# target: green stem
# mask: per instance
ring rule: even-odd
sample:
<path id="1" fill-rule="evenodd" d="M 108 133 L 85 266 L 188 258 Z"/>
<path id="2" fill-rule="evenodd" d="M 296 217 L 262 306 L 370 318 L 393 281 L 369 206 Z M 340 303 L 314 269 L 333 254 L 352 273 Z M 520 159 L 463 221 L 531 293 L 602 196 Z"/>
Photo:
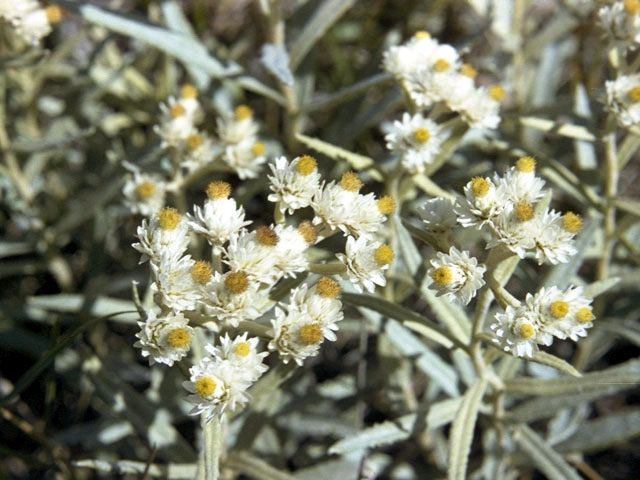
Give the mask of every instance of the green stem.
<path id="1" fill-rule="evenodd" d="M 205 475 L 205 480 L 218 480 L 219 476 L 219 469 L 220 457 L 222 449 L 222 427 L 220 418 L 215 418 L 210 422 L 206 423 L 205 414 L 202 414 L 202 426 L 204 434 L 204 453 Z"/>
<path id="2" fill-rule="evenodd" d="M 309 265 L 309 272 L 314 273 L 325 275 L 336 275 L 341 274 L 346 272 L 347 270 L 345 265 L 341 263 L 337 263 L 321 264 L 314 263 Z"/>

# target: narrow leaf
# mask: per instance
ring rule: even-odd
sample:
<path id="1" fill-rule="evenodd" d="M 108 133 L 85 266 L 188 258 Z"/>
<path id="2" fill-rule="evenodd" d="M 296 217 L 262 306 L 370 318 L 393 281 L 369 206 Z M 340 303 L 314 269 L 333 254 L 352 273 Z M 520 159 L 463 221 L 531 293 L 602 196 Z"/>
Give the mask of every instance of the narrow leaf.
<path id="1" fill-rule="evenodd" d="M 640 409 L 636 408 L 631 410 L 620 413 L 615 413 L 604 417 L 589 421 L 583 423 L 575 433 L 568 439 L 554 446 L 555 449 L 561 452 L 587 452 L 601 450 L 623 442 L 634 437 L 640 436 Z"/>
<path id="2" fill-rule="evenodd" d="M 534 354 L 534 356 L 532 359 L 534 362 L 549 366 L 568 374 L 574 377 L 580 377 L 583 375 L 578 371 L 570 364 L 564 360 L 546 352 L 539 351 Z"/>
<path id="3" fill-rule="evenodd" d="M 267 43 L 262 46 L 261 61 L 268 70 L 282 83 L 286 85 L 293 85 L 294 81 L 293 75 L 289 68 L 289 56 L 286 50 L 282 45 L 278 45 Z"/>
<path id="4" fill-rule="evenodd" d="M 350 452 L 394 443 L 405 440 L 410 437 L 415 423 L 417 419 L 417 414 L 409 414 L 392 421 L 386 421 L 365 429 L 355 435 L 349 437 L 341 440 L 332 445 L 329 449 L 329 454 L 344 454 Z"/>
<path id="5" fill-rule="evenodd" d="M 427 430 L 434 430 L 453 421 L 460 408 L 463 398 L 461 395 L 460 397 L 452 398 L 441 401 L 430 406 L 427 416 Z"/>

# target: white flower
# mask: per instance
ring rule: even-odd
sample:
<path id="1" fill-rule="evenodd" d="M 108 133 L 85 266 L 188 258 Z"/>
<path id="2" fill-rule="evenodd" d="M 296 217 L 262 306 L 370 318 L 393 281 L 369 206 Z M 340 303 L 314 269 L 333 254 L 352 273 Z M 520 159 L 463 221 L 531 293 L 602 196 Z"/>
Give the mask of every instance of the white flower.
<path id="1" fill-rule="evenodd" d="M 195 86 L 191 84 L 185 84 L 181 86 L 179 103 L 185 108 L 186 114 L 193 119 L 194 124 L 199 124 L 203 119 L 204 113 L 197 97 L 199 92 Z"/>
<path id="2" fill-rule="evenodd" d="M 169 366 L 186 356 L 189 351 L 194 330 L 188 326 L 188 320 L 179 313 L 171 313 L 158 317 L 155 312 L 149 310 L 145 321 L 137 323 L 142 329 L 135 335 L 139 339 L 133 346 L 142 349 L 142 357 L 149 357 L 150 364 L 161 363 Z"/>
<path id="3" fill-rule="evenodd" d="M 276 225 L 274 230 L 279 239 L 275 249 L 275 254 L 276 258 L 275 266 L 285 277 L 290 276 L 295 276 L 296 273 L 302 272 L 308 269 L 309 265 L 306 252 L 309 245 L 300 231 L 292 226 Z"/>
<path id="4" fill-rule="evenodd" d="M 0 0 L 0 18 L 15 25 L 28 13 L 39 9 L 39 3 L 35 0 Z"/>
<path id="5" fill-rule="evenodd" d="M 534 312 L 522 307 L 515 308 L 508 305 L 504 313 L 496 313 L 495 318 L 495 322 L 491 324 L 490 328 L 494 331 L 497 337 L 493 341 L 502 347 L 506 352 L 511 352 L 518 357 L 533 357 L 534 353 L 538 350 L 538 344 L 549 345 L 553 342 L 553 337 L 540 331 L 541 322 L 540 315 Z"/>
<path id="6" fill-rule="evenodd" d="M 237 174 L 240 179 L 257 178 L 262 169 L 262 165 L 266 162 L 266 157 L 264 154 L 264 148 L 263 143 L 255 142 L 252 138 L 238 143 L 227 146 L 222 157 L 223 161 Z"/>
<path id="7" fill-rule="evenodd" d="M 202 132 L 192 133 L 186 140 L 184 147 L 184 157 L 179 164 L 184 168 L 189 172 L 193 172 L 204 167 L 214 161 L 217 153 L 213 140 L 206 134 Z"/>
<path id="8" fill-rule="evenodd" d="M 404 45 L 392 47 L 385 52 L 383 58 L 383 68 L 394 75 L 398 80 L 402 80 L 414 72 L 419 68 L 432 69 L 442 72 L 452 69 L 457 69 L 459 62 L 459 56 L 457 51 L 454 47 L 445 44 L 441 44 L 436 40 L 432 38 L 425 32 L 418 32 L 413 38 Z"/>
<path id="9" fill-rule="evenodd" d="M 460 199 L 455 209 L 458 216 L 458 222 L 465 227 L 476 226 L 481 227 L 496 220 L 498 216 L 509 203 L 504 192 L 495 185 L 489 178 L 475 177 L 464 186 L 465 199 Z"/>
<path id="10" fill-rule="evenodd" d="M 458 112 L 466 123 L 471 127 L 496 129 L 500 122 L 500 117 L 499 113 L 500 107 L 500 102 L 492 95 L 493 90 L 480 87 L 475 90 L 458 108 Z M 500 97 L 505 94 L 503 92 Z"/>
<path id="11" fill-rule="evenodd" d="M 544 212 L 542 215 L 538 215 L 534 218 L 535 226 L 533 229 L 537 234 L 534 238 L 535 243 L 534 250 L 534 255 L 539 265 L 547 262 L 552 264 L 563 263 L 567 263 L 571 257 L 578 252 L 573 241 L 576 231 L 572 232 L 565 228 L 563 219 L 559 213 L 552 210 Z"/>
<path id="12" fill-rule="evenodd" d="M 517 165 L 508 169 L 504 176 L 501 178 L 495 175 L 493 180 L 509 201 L 515 204 L 521 203 L 534 204 L 542 198 L 546 192 L 544 189 L 545 181 L 535 175 L 535 161 L 529 157 L 523 157 L 517 161 Z"/>
<path id="13" fill-rule="evenodd" d="M 205 349 L 212 355 L 228 362 L 235 370 L 238 378 L 249 383 L 254 382 L 269 368 L 262 363 L 264 358 L 268 356 L 268 352 L 258 352 L 258 337 L 247 338 L 248 333 L 244 332 L 241 336 L 237 336 L 232 341 L 226 333 L 224 337 L 220 337 L 221 347 L 215 347 L 209 344 L 205 345 Z"/>
<path id="14" fill-rule="evenodd" d="M 190 368 L 190 380 L 183 382 L 183 387 L 192 394 L 187 397 L 187 401 L 195 405 L 189 413 L 193 415 L 205 414 L 206 421 L 210 423 L 215 417 L 220 417 L 227 411 L 233 411 L 247 403 L 250 398 L 246 392 L 250 382 L 238 377 L 236 367 L 231 362 L 209 357 L 205 357 L 197 364 Z"/>
<path id="15" fill-rule="evenodd" d="M 623 126 L 631 126 L 640 123 L 640 74 L 622 76 L 615 80 L 605 82 L 607 94 L 607 102 L 609 110 L 615 113 L 619 123 Z"/>
<path id="16" fill-rule="evenodd" d="M 375 285 L 386 286 L 386 279 L 383 272 L 388 269 L 393 260 L 394 252 L 388 245 L 384 245 L 367 236 L 360 236 L 357 240 L 353 237 L 349 236 L 346 243 L 345 254 L 337 254 L 336 256 L 347 268 L 346 272 L 343 276 L 351 282 L 357 291 L 362 292 L 363 288 L 370 292 L 375 291 Z"/>
<path id="17" fill-rule="evenodd" d="M 598 12 L 600 23 L 607 32 L 619 46 L 629 48 L 635 48 L 640 41 L 640 5 L 634 1 L 627 2 L 623 1 L 617 1 L 613 5 L 600 8 Z"/>
<path id="18" fill-rule="evenodd" d="M 420 114 L 412 115 L 404 113 L 401 121 L 395 121 L 389 132 L 385 137 L 388 150 L 401 155 L 403 166 L 409 171 L 413 173 L 423 172 L 425 167 L 433 162 L 435 156 L 439 151 L 443 140 L 443 136 L 438 125 L 429 119 L 425 118 Z"/>
<path id="19" fill-rule="evenodd" d="M 306 311 L 311 319 L 325 328 L 324 337 L 332 342 L 337 338 L 333 332 L 338 330 L 336 323 L 342 320 L 344 316 L 342 309 L 342 302 L 336 298 L 340 292 L 340 288 L 338 282 L 328 277 L 323 277 L 310 289 L 304 284 L 291 292 L 291 303 L 295 305 L 298 310 Z"/>
<path id="20" fill-rule="evenodd" d="M 487 268 L 482 265 L 478 265 L 477 259 L 470 256 L 466 250 L 461 252 L 452 246 L 447 255 L 441 252 L 437 253 L 437 258 L 430 261 L 432 266 L 427 273 L 434 281 L 428 287 L 438 291 L 438 296 L 445 295 L 452 299 L 459 298 L 464 304 L 468 304 L 475 295 L 478 289 L 482 287 L 485 283 L 482 277 Z"/>
<path id="21" fill-rule="evenodd" d="M 130 209 L 132 213 L 138 213 L 144 216 L 151 216 L 160 210 L 163 206 L 165 201 L 166 185 L 162 177 L 156 175 L 140 173 L 139 169 L 134 169 L 132 177 L 128 178 L 123 187 L 123 192 L 125 199 L 124 203 Z"/>
<path id="22" fill-rule="evenodd" d="M 189 230 L 186 220 L 180 215 L 176 209 L 167 207 L 162 209 L 148 220 L 142 219 L 142 223 L 137 230 L 137 235 L 139 242 L 132 245 L 136 250 L 142 253 L 141 263 L 149 259 L 153 261 L 158 262 L 161 256 L 168 258 L 177 259 L 183 255 L 190 243 Z"/>
<path id="23" fill-rule="evenodd" d="M 150 287 L 153 292 L 159 295 L 159 298 L 163 305 L 170 308 L 175 311 L 194 310 L 201 296 L 198 285 L 191 274 L 196 262 L 188 255 L 178 259 L 176 259 L 161 254 L 159 261 L 151 261 L 151 267 L 152 273 L 155 280 Z"/>
<path id="24" fill-rule="evenodd" d="M 320 190 L 320 176 L 317 170 L 317 161 L 312 157 L 306 155 L 301 157 L 297 157 L 289 164 L 285 157 L 280 157 L 275 160 L 275 163 L 269 165 L 273 175 L 268 177 L 270 184 L 270 189 L 274 192 L 268 196 L 268 200 L 272 202 L 278 202 L 280 211 L 284 213 L 286 210 L 290 215 L 296 210 L 307 207 L 311 204 L 311 200 L 314 194 Z"/>
<path id="25" fill-rule="evenodd" d="M 405 84 L 411 98 L 418 107 L 425 109 L 430 107 L 433 103 L 442 102 L 452 111 L 458 112 L 464 109 L 466 103 L 470 97 L 476 94 L 476 90 L 474 84 L 474 80 L 452 69 L 442 72 L 437 72 L 427 66 L 417 69 L 406 77 Z"/>
<path id="26" fill-rule="evenodd" d="M 516 205 L 509 204 L 500 213 L 492 224 L 492 231 L 493 237 L 487 244 L 487 248 L 492 248 L 502 244 L 521 258 L 525 258 L 527 251 L 535 247 L 535 240 L 539 235 L 540 222 L 536 220 L 537 215 L 532 205 L 523 202 Z"/>
<path id="27" fill-rule="evenodd" d="M 18 17 L 14 16 L 12 20 L 17 35 L 24 39 L 24 41 L 32 45 L 37 46 L 43 38 L 50 34 L 52 30 L 51 24 L 59 23 L 62 19 L 62 11 L 60 7 L 54 5 L 44 8 L 38 8 L 24 12 L 22 16 Z M 25 3 L 18 0 L 18 3 Z"/>
<path id="28" fill-rule="evenodd" d="M 281 277 L 281 272 L 276 266 L 280 259 L 278 253 L 279 236 L 273 228 L 262 226 L 251 232 L 243 231 L 237 234 L 232 234 L 226 249 L 226 262 L 233 271 L 244 271 L 249 278 L 257 282 L 271 285 Z"/>
<path id="29" fill-rule="evenodd" d="M 221 141 L 226 144 L 231 145 L 242 143 L 254 145 L 258 131 L 258 125 L 253 118 L 253 112 L 247 105 L 241 105 L 236 108 L 234 117 L 224 119 L 220 118 L 217 122 L 218 130 L 218 135 Z"/>
<path id="30" fill-rule="evenodd" d="M 416 210 L 424 223 L 428 231 L 435 234 L 443 234 L 452 230 L 457 225 L 457 219 L 452 202 L 446 198 L 437 197 L 428 200 L 421 204 Z"/>
<path id="31" fill-rule="evenodd" d="M 166 104 L 160 104 L 161 115 L 159 124 L 154 126 L 154 131 L 162 140 L 162 147 L 182 147 L 190 136 L 197 134 L 197 130 L 194 124 L 194 118 L 189 113 L 186 107 L 178 100 L 173 97 L 169 97 Z"/>

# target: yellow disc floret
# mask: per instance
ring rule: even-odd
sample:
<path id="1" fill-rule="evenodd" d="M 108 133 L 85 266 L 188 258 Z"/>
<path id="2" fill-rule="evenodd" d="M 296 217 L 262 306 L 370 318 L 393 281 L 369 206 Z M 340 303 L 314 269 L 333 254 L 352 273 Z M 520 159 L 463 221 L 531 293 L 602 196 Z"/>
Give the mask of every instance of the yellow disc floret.
<path id="1" fill-rule="evenodd" d="M 203 144 L 203 139 L 201 135 L 197 134 L 191 134 L 187 139 L 187 143 L 188 147 L 192 150 L 195 150 Z"/>
<path id="2" fill-rule="evenodd" d="M 394 199 L 390 195 L 385 195 L 378 200 L 378 210 L 384 215 L 389 215 L 395 212 L 396 208 L 396 203 Z"/>
<path id="3" fill-rule="evenodd" d="M 308 155 L 303 155 L 298 161 L 296 166 L 296 170 L 299 174 L 303 176 L 307 176 L 311 174 L 317 167 L 317 162 L 315 158 Z"/>
<path id="4" fill-rule="evenodd" d="M 489 90 L 489 94 L 491 98 L 499 102 L 503 101 L 505 99 L 506 95 L 504 88 L 499 85 L 493 85 Z"/>
<path id="5" fill-rule="evenodd" d="M 235 346 L 234 351 L 235 354 L 241 357 L 246 357 L 250 354 L 251 350 L 251 347 L 249 343 L 245 342 L 241 342 Z"/>
<path id="6" fill-rule="evenodd" d="M 208 283 L 212 275 L 212 271 L 211 266 L 208 262 L 200 260 L 195 263 L 191 269 L 191 275 L 194 281 L 200 285 L 204 285 Z"/>
<path id="7" fill-rule="evenodd" d="M 191 344 L 191 335 L 187 329 L 183 328 L 177 328 L 170 331 L 167 336 L 167 341 L 170 346 L 177 349 L 183 349 L 187 347 Z"/>
<path id="8" fill-rule="evenodd" d="M 638 0 L 625 0 L 624 5 L 624 11 L 630 15 L 634 16 L 640 13 L 640 1 Z"/>
<path id="9" fill-rule="evenodd" d="M 529 339 L 533 338 L 535 335 L 535 329 L 532 325 L 527 323 L 524 323 L 520 326 L 519 333 L 522 338 Z"/>
<path id="10" fill-rule="evenodd" d="M 460 70 L 461 74 L 467 77 L 471 78 L 475 78 L 477 75 L 477 70 L 471 65 L 466 63 L 461 66 Z"/>
<path id="11" fill-rule="evenodd" d="M 393 262 L 394 256 L 394 252 L 392 248 L 388 245 L 382 245 L 376 249 L 374 256 L 375 261 L 380 265 L 387 265 Z"/>
<path id="12" fill-rule="evenodd" d="M 631 102 L 636 103 L 640 102 L 640 87 L 634 87 L 629 91 L 628 96 L 631 101 Z"/>
<path id="13" fill-rule="evenodd" d="M 279 241 L 279 238 L 276 232 L 271 228 L 267 226 L 261 226 L 256 229 L 256 239 L 258 243 L 264 246 L 272 247 L 276 246 Z"/>
<path id="14" fill-rule="evenodd" d="M 430 33 L 426 31 L 419 31 L 414 34 L 414 37 L 419 40 L 423 40 L 430 39 L 431 37 Z"/>
<path id="15" fill-rule="evenodd" d="M 432 279 L 439 285 L 444 287 L 450 285 L 453 281 L 453 272 L 451 268 L 446 266 L 442 266 L 433 271 L 431 275 Z"/>
<path id="16" fill-rule="evenodd" d="M 299 331 L 300 340 L 306 345 L 315 345 L 320 343 L 323 339 L 323 332 L 319 324 L 315 323 L 313 323 L 302 326 Z"/>
<path id="17" fill-rule="evenodd" d="M 175 104 L 170 108 L 169 113 L 170 117 L 174 119 L 184 116 L 186 114 L 186 110 L 183 106 L 179 104 Z"/>
<path id="18" fill-rule="evenodd" d="M 529 173 L 534 172 L 536 167 L 536 163 L 534 159 L 530 156 L 526 156 L 518 159 L 516 163 L 516 167 L 519 172 L 525 173 Z"/>
<path id="19" fill-rule="evenodd" d="M 343 190 L 354 192 L 358 192 L 362 188 L 363 184 L 358 175 L 354 172 L 350 171 L 351 172 L 345 172 L 342 177 L 340 184 Z"/>
<path id="20" fill-rule="evenodd" d="M 489 191 L 491 186 L 488 180 L 484 178 L 480 177 L 476 177 L 471 180 L 471 190 L 474 196 L 479 198 L 483 197 L 487 195 Z"/>
<path id="21" fill-rule="evenodd" d="M 208 377 L 200 377 L 195 383 L 194 388 L 196 392 L 200 397 L 205 398 L 211 396 L 215 391 L 217 387 L 216 382 L 212 378 Z"/>
<path id="22" fill-rule="evenodd" d="M 533 206 L 524 202 L 520 202 L 515 207 L 515 213 L 517 218 L 520 222 L 524 222 L 529 221 L 534 218 L 535 212 Z"/>
<path id="23" fill-rule="evenodd" d="M 156 187 L 153 182 L 145 181 L 136 187 L 136 193 L 140 199 L 146 199 L 151 197 L 155 192 Z"/>
<path id="24" fill-rule="evenodd" d="M 579 310 L 578 311 L 576 315 L 577 320 L 582 323 L 586 323 L 590 322 L 595 318 L 591 309 L 587 307 L 584 307 Z"/>
<path id="25" fill-rule="evenodd" d="M 414 133 L 414 138 L 417 142 L 421 143 L 425 143 L 428 142 L 431 137 L 431 135 L 428 129 L 424 128 L 418 128 Z"/>
<path id="26" fill-rule="evenodd" d="M 58 6 L 52 5 L 45 8 L 45 15 L 47 19 L 50 24 L 56 24 L 62 21 L 64 14 L 63 9 Z"/>
<path id="27" fill-rule="evenodd" d="M 234 294 L 239 294 L 243 293 L 248 290 L 249 284 L 249 280 L 245 272 L 239 271 L 237 272 L 231 272 L 227 274 L 224 281 L 224 285 L 226 289 L 230 292 Z"/>
<path id="28" fill-rule="evenodd" d="M 581 216 L 572 212 L 567 212 L 563 217 L 563 228 L 568 232 L 573 234 L 578 233 L 582 229 L 583 223 Z"/>
<path id="29" fill-rule="evenodd" d="M 317 241 L 318 237 L 318 233 L 313 225 L 310 220 L 306 220 L 301 222 L 298 228 L 298 232 L 303 238 L 305 242 L 309 244 L 313 244 Z"/>
<path id="30" fill-rule="evenodd" d="M 249 107 L 246 105 L 240 105 L 235 109 L 235 113 L 236 119 L 240 121 L 251 118 L 253 115 L 253 110 Z"/>
<path id="31" fill-rule="evenodd" d="M 569 310 L 569 304 L 564 301 L 556 301 L 551 304 L 550 308 L 550 312 L 552 316 L 559 319 L 564 317 L 568 314 Z"/>
<path id="32" fill-rule="evenodd" d="M 229 183 L 222 181 L 215 181 L 210 183 L 205 190 L 208 197 L 212 200 L 216 200 L 225 199 L 229 197 L 231 193 L 231 186 Z"/>
<path id="33" fill-rule="evenodd" d="M 252 147 L 252 151 L 253 155 L 258 156 L 263 156 L 266 152 L 266 146 L 261 142 L 256 142 Z"/>
<path id="34" fill-rule="evenodd" d="M 196 87 L 194 85 L 190 84 L 184 84 L 181 88 L 181 97 L 184 99 L 195 99 L 198 95 L 198 91 Z"/>
<path id="35" fill-rule="evenodd" d="M 169 207 L 165 207 L 158 212 L 157 216 L 160 227 L 164 230 L 170 231 L 175 229 L 179 224 L 181 220 L 181 216 L 179 212 L 174 208 Z"/>
<path id="36" fill-rule="evenodd" d="M 336 298 L 341 294 L 341 289 L 339 283 L 335 280 L 326 276 L 322 276 L 316 284 L 316 291 L 319 296 L 330 299 Z"/>
<path id="37" fill-rule="evenodd" d="M 437 72 L 442 73 L 447 71 L 451 68 L 451 64 L 445 59 L 441 58 L 437 60 L 436 61 L 434 65 L 434 70 Z"/>

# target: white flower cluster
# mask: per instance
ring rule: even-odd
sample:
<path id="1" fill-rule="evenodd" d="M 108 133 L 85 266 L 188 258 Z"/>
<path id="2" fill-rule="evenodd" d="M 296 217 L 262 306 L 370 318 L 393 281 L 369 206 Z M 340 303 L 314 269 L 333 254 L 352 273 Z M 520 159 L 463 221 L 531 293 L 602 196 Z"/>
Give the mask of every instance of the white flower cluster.
<path id="1" fill-rule="evenodd" d="M 0 19 L 9 23 L 12 27 L 15 34 L 25 42 L 31 45 L 35 46 L 39 45 L 42 39 L 51 33 L 53 24 L 59 23 L 63 17 L 63 11 L 59 6 L 53 5 L 44 8 L 37 0 L 0 0 Z"/>
<path id="2" fill-rule="evenodd" d="M 452 246 L 447 254 L 439 252 L 436 259 L 432 259 L 430 263 L 432 266 L 427 273 L 433 280 L 429 287 L 438 292 L 437 296 L 444 295 L 451 299 L 459 299 L 466 306 L 476 294 L 477 290 L 485 284 L 483 277 L 486 267 L 479 265 L 477 259 L 470 256 L 468 252 L 458 250 Z"/>
<path id="3" fill-rule="evenodd" d="M 640 74 L 622 75 L 615 80 L 606 81 L 605 85 L 607 96 L 607 108 L 614 113 L 620 125 L 627 127 L 640 123 Z"/>
<path id="4" fill-rule="evenodd" d="M 551 345 L 554 337 L 561 339 L 569 338 L 575 341 L 580 337 L 587 336 L 587 329 L 593 326 L 594 315 L 591 306 L 592 300 L 583 296 L 583 288 L 570 286 L 565 292 L 556 287 L 542 288 L 535 295 L 527 294 L 525 303 L 517 307 L 507 306 L 505 312 L 495 314 L 495 321 L 490 327 L 497 336 L 494 340 L 506 351 L 512 352 L 516 356 L 532 357 L 538 349 L 538 345 Z"/>
<path id="5" fill-rule="evenodd" d="M 475 79 L 477 72 L 471 65 L 462 63 L 456 49 L 450 45 L 441 44 L 426 32 L 418 32 L 413 38 L 403 45 L 391 47 L 384 53 L 383 66 L 401 83 L 416 106 L 422 109 L 428 109 L 436 104 L 445 106 L 449 111 L 458 113 L 469 126 L 495 129 L 500 121 L 499 111 L 500 103 L 505 97 L 505 90 L 497 84 L 491 87 L 475 86 Z"/>
<path id="6" fill-rule="evenodd" d="M 635 49 L 640 43 L 640 0 L 620 0 L 610 5 L 604 6 L 599 9 L 598 14 L 600 23 L 612 40 L 619 46 L 625 49 Z"/>
<path id="7" fill-rule="evenodd" d="M 192 394 L 187 397 L 188 401 L 194 404 L 190 414 L 195 415 L 204 414 L 207 422 L 221 416 L 228 411 L 233 411 L 248 402 L 249 397 L 246 391 L 268 368 L 262 362 L 269 352 L 257 352 L 258 338 L 247 338 L 247 332 L 231 340 L 228 335 L 220 338 L 221 345 L 217 347 L 210 344 L 204 345 L 209 356 L 204 358 L 197 364 L 190 368 L 190 380 L 183 382 L 184 388 Z"/>

